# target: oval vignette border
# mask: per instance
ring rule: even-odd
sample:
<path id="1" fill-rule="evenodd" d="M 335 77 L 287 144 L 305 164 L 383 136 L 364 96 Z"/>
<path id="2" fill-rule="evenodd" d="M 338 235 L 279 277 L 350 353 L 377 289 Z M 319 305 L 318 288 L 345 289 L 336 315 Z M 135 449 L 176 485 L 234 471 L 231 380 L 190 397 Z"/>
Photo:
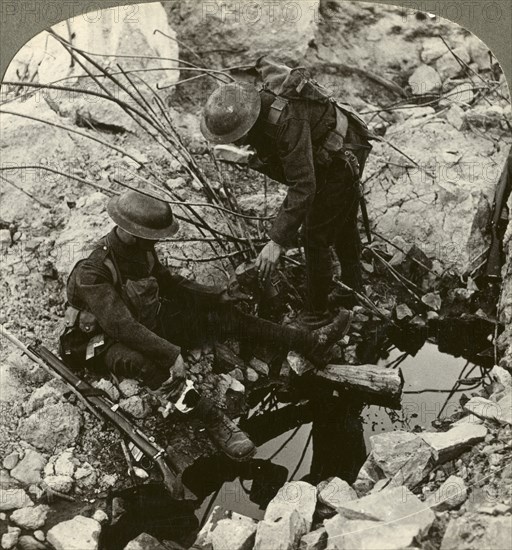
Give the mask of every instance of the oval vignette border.
<path id="1" fill-rule="evenodd" d="M 512 19 L 512 2 L 507 0 L 381 0 L 376 3 L 400 6 L 407 10 L 430 12 L 459 24 L 474 34 L 489 47 L 502 67 L 510 89 L 512 74 Z M 0 81 L 1 81 L 12 59 L 20 48 L 39 32 L 63 20 L 54 13 L 47 13 L 48 19 L 43 20 L 41 8 L 46 3 L 61 3 L 69 13 L 75 16 L 99 9 L 106 9 L 116 6 L 125 6 L 131 4 L 149 3 L 155 0 L 0 0 Z M 178 4 L 180 0 L 171 0 Z"/>

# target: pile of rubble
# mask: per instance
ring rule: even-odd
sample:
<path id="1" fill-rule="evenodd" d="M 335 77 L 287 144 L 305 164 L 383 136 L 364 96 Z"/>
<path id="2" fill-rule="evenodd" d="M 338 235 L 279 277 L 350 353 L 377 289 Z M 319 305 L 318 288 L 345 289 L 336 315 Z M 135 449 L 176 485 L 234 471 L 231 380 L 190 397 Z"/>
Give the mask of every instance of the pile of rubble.
<path id="1" fill-rule="evenodd" d="M 465 416 L 453 422 L 446 431 L 413 433 L 400 431 L 371 436 L 371 451 L 353 486 L 336 477 L 322 482 L 316 487 L 303 481 L 294 481 L 285 484 L 267 507 L 262 521 L 215 509 L 197 537 L 194 548 L 209 550 L 265 550 L 269 548 L 312 550 L 358 548 L 378 548 L 399 549 L 420 546 L 445 550 L 488 548 L 506 548 L 512 535 L 512 503 L 511 499 L 512 475 L 510 441 L 512 434 L 512 380 L 509 372 L 495 366 L 493 392 L 488 398 L 474 397 L 464 405 Z"/>
<path id="2" fill-rule="evenodd" d="M 274 548 L 312 550 L 355 548 L 406 548 L 417 542 L 425 543 L 439 537 L 442 550 L 504 547 L 512 534 L 510 488 L 512 484 L 510 441 L 512 434 L 512 379 L 509 372 L 496 366 L 492 372 L 494 383 L 487 398 L 480 396 L 469 399 L 464 406 L 464 416 L 452 422 L 447 431 L 413 433 L 401 431 L 371 436 L 371 452 L 352 486 L 338 478 L 327 479 L 316 487 L 303 481 L 286 483 L 269 504 L 261 521 L 216 508 L 198 535 L 193 548 L 213 550 L 242 550 Z M 108 515 L 100 507 L 88 517 L 78 515 L 44 530 L 50 507 L 38 502 L 45 492 L 60 495 L 80 494 L 98 486 L 98 473 L 92 465 L 79 459 L 73 447 L 54 454 L 39 452 L 26 443 L 4 457 L 0 480 L 4 497 L 0 503 L 1 519 L 10 523 L 1 541 L 2 548 L 45 549 L 48 543 L 58 550 L 97 549 L 102 525 L 109 521 Z M 26 408 L 51 407 L 57 394 L 55 384 L 47 383 L 27 401 Z M 123 381 L 121 395 L 104 381 L 97 385 L 115 398 L 130 399 L 137 396 L 139 389 L 135 382 Z M 126 546 L 126 550 L 165 548 L 150 535 L 142 534 Z M 116 483 L 116 476 L 102 476 L 100 486 L 104 488 Z"/>
<path id="3" fill-rule="evenodd" d="M 7 550 L 15 547 L 40 549 L 49 548 L 43 543 L 46 539 L 55 549 L 86 548 L 96 548 L 100 531 L 100 523 L 104 523 L 109 517 L 99 508 L 90 519 L 79 516 L 70 521 L 58 523 L 47 530 L 45 526 L 51 507 L 37 502 L 56 496 L 73 501 L 71 494 L 82 494 L 98 486 L 99 474 L 90 463 L 81 461 L 75 457 L 73 447 L 58 454 L 51 455 L 48 460 L 48 453 L 42 454 L 26 443 L 18 450 L 12 451 L 3 460 L 1 474 L 1 485 L 3 497 L 0 503 L 1 519 L 9 522 L 6 533 L 1 538 L 1 547 Z M 99 485 L 104 489 L 114 484 L 117 476 L 103 476 Z"/>
<path id="4" fill-rule="evenodd" d="M 442 22 L 406 21 L 397 8 L 334 1 L 327 3 L 337 16 L 318 24 L 317 1 L 304 2 L 299 31 L 285 24 L 278 33 L 260 17 L 260 33 L 218 11 L 203 19 L 194 2 L 180 2 L 179 29 L 197 49 L 217 49 L 210 61 L 216 66 L 251 62 L 277 40 L 285 58 L 320 68 L 315 76 L 363 111 L 374 129 L 417 163 L 385 145 L 376 143 L 364 175 L 379 174 L 367 183 L 366 192 L 374 228 L 407 252 L 419 246 L 422 260 L 435 257 L 431 270 L 440 275 L 452 266 L 459 273 L 472 269 L 488 243 L 487 224 L 495 186 L 508 148 L 505 123 L 510 119 L 509 92 L 502 74 L 491 94 L 480 82 L 494 71 L 487 48 L 479 40 Z M 426 549 L 505 547 L 510 537 L 510 494 L 511 380 L 506 370 L 494 367 L 494 393 L 472 396 L 463 405 L 467 416 L 456 419 L 446 432 L 397 432 L 372 436 L 370 454 L 353 486 L 335 477 L 315 487 L 300 480 L 286 484 L 272 501 L 261 521 L 215 510 L 196 540 L 196 548 L 242 550 L 274 548 L 304 549 L 379 547 L 402 548 L 418 542 Z M 62 385 L 49 379 L 22 358 L 4 355 L 0 364 L 2 417 L 0 451 L 3 461 L 0 473 L 2 548 L 98 549 L 101 526 L 110 520 L 98 503 L 98 509 L 56 523 L 46 502 L 48 496 L 93 500 L 122 481 L 123 471 L 107 470 L 112 434 L 105 435 Z M 87 252 L 87 246 L 107 231 L 106 195 L 88 190 L 64 177 L 50 177 L 42 170 L 26 173 L 18 170 L 13 178 L 31 197 L 14 188 L 1 185 L 2 215 L 14 221 L 1 226 L 2 270 L 0 280 L 8 305 L 0 314 L 0 320 L 27 342 L 37 337 L 56 343 L 63 306 L 63 284 L 70 267 Z M 12 116 L 2 118 L 2 131 L 8 146 L 1 151 L 6 164 L 47 164 L 103 185 L 117 170 L 132 182 L 136 170 L 128 158 L 65 132 Z M 151 159 L 188 201 L 203 196 L 155 144 L 146 142 L 111 104 L 48 94 L 9 108 L 61 124 L 94 125 L 96 132 L 113 132 L 125 148 L 145 162 Z M 259 379 L 269 376 L 269 362 L 255 357 L 247 364 L 226 361 L 218 366 L 212 350 L 192 350 L 187 358 L 191 380 L 224 407 L 238 401 Z M 128 42 L 137 54 L 148 49 L 156 56 L 178 58 L 177 43 L 153 32 L 157 19 L 161 29 L 174 36 L 162 7 L 154 2 L 139 22 L 89 40 L 90 24 L 74 28 L 80 46 L 125 54 Z M 381 66 L 383 75 L 407 88 L 418 99 L 421 94 L 444 94 L 437 106 L 409 104 L 384 110 L 376 98 L 389 92 L 346 69 L 348 65 Z M 277 209 L 285 192 L 270 184 L 264 195 L 262 179 L 226 168 L 226 174 L 234 179 L 243 212 L 267 215 Z M 141 422 L 148 420 L 159 405 L 132 379 L 116 384 L 102 378 L 95 385 Z M 510 227 L 505 240 L 511 252 L 503 274 L 502 319 L 507 326 L 501 340 L 505 367 L 512 365 L 512 231 Z M 10 75 L 38 68 L 41 82 L 55 78 L 52 54 L 43 61 L 33 53 L 44 52 L 40 37 L 19 55 Z M 198 128 L 199 103 L 192 114 L 170 110 L 186 140 L 205 150 Z M 400 321 L 417 321 L 416 311 L 391 296 L 381 310 Z M 162 548 L 154 538 L 144 533 L 128 544 L 127 550 Z M 66 53 L 51 40 L 49 46 L 66 77 L 71 69 Z M 439 313 L 442 295 L 436 291 L 423 296 L 432 317 Z M 384 247 L 391 266 L 405 270 L 404 255 L 392 247 Z M 354 333 L 345 349 L 345 362 L 356 362 Z M 177 436 L 206 448 L 207 442 L 177 428 Z M 170 71 L 157 83 L 168 84 L 178 79 L 178 71 Z M 338 67 L 347 62 L 343 74 L 321 69 L 326 63 Z M 467 289 L 455 289 L 468 298 L 475 290 L 470 279 Z M 365 262 L 365 272 L 372 274 L 379 262 Z M 200 280 L 208 268 L 196 267 L 192 274 Z M 423 290 L 432 290 L 428 275 L 420 283 Z M 367 288 L 369 296 L 380 299 L 378 289 Z M 355 324 L 369 320 L 360 310 Z M 114 20 L 101 20 L 110 29 Z M 448 47 L 435 33 L 447 37 Z M 493 105 L 481 100 L 487 94 Z"/>

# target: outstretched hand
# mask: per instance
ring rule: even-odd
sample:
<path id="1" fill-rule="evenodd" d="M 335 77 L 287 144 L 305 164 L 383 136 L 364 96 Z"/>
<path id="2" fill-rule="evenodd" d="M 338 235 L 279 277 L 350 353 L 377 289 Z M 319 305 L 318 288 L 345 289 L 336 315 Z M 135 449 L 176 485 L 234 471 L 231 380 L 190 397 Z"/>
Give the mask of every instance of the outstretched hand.
<path id="1" fill-rule="evenodd" d="M 219 300 L 221 304 L 236 303 L 242 301 L 248 301 L 252 297 L 246 294 L 241 291 L 239 286 L 237 282 L 232 283 L 221 292 Z"/>
<path id="2" fill-rule="evenodd" d="M 255 262 L 256 268 L 257 268 L 260 282 L 265 282 L 274 271 L 276 268 L 283 250 L 283 247 L 271 240 L 265 246 L 261 251 Z"/>
<path id="3" fill-rule="evenodd" d="M 172 366 L 170 370 L 173 379 L 181 379 L 181 380 L 185 379 L 187 374 L 186 369 L 185 363 L 181 354 L 177 358 L 175 362 Z"/>
<path id="4" fill-rule="evenodd" d="M 169 371 L 170 376 L 161 386 L 158 391 L 159 394 L 167 398 L 176 398 L 180 395 L 185 383 L 187 374 L 186 371 L 186 367 L 182 356 L 180 354 L 171 367 Z"/>

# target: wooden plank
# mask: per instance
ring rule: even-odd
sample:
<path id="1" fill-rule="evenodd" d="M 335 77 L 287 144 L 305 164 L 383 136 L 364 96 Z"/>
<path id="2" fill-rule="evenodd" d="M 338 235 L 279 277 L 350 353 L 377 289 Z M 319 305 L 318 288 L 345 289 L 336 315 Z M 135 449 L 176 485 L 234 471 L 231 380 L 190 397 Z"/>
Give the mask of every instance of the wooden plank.
<path id="1" fill-rule="evenodd" d="M 321 379 L 347 389 L 353 388 L 366 393 L 375 394 L 395 398 L 401 395 L 404 381 L 400 368 L 392 369 L 369 364 L 361 365 L 339 365 L 329 364 L 324 369 L 316 371 L 315 376 Z"/>

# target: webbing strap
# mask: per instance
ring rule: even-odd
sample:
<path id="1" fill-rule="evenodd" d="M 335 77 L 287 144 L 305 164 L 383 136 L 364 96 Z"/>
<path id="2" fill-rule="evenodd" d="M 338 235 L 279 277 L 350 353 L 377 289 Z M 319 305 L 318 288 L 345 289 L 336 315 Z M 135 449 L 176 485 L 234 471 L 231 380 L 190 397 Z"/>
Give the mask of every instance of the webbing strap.
<path id="1" fill-rule="evenodd" d="M 348 130 L 349 122 L 348 118 L 340 109 L 336 109 L 336 123 L 335 132 L 345 138 Z"/>
<path id="2" fill-rule="evenodd" d="M 115 287 L 117 286 L 119 281 L 119 277 L 117 269 L 112 260 L 108 257 L 104 259 L 104 265 L 108 268 L 111 273 L 113 281 L 113 286 Z"/>
<path id="3" fill-rule="evenodd" d="M 288 100 L 282 97 L 277 96 L 270 108 L 269 114 L 267 120 L 269 123 L 274 125 L 277 124 L 281 116 L 282 112 L 288 104 Z"/>

